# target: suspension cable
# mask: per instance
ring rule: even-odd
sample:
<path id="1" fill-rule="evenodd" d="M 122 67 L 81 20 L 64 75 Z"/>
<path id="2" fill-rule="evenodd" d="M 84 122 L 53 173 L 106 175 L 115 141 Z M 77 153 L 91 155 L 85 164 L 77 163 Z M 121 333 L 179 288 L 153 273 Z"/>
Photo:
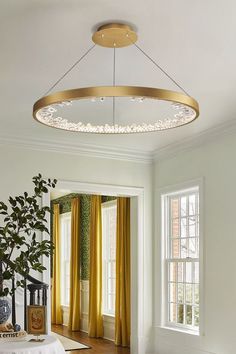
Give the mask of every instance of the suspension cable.
<path id="1" fill-rule="evenodd" d="M 94 45 L 87 50 L 71 67 L 52 85 L 44 95 L 45 96 L 49 93 L 60 83 L 62 79 L 66 77 L 73 69 L 74 68 L 83 60 L 96 45 L 95 43 Z"/>
<path id="2" fill-rule="evenodd" d="M 130 40 L 135 47 L 147 58 L 165 75 L 166 76 L 182 91 L 188 96 L 190 96 L 184 88 L 174 79 L 162 68 L 159 64 L 146 53 L 143 49 L 130 39 Z"/>

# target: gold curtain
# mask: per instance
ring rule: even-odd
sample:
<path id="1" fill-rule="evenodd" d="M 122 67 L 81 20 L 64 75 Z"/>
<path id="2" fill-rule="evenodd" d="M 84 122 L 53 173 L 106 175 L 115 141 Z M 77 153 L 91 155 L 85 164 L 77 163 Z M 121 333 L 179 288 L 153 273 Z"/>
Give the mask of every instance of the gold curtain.
<path id="1" fill-rule="evenodd" d="M 68 328 L 73 331 L 80 330 L 80 199 L 77 197 L 71 200 L 71 248 L 70 271 L 70 296 L 69 317 Z"/>
<path id="2" fill-rule="evenodd" d="M 60 288 L 60 250 L 61 246 L 60 239 L 60 219 L 59 221 L 60 213 L 60 208 L 59 204 L 54 204 L 53 209 L 53 241 L 55 249 L 54 248 L 53 263 L 53 269 L 52 288 L 52 292 L 51 301 L 52 305 L 51 316 L 51 320 L 52 324 L 62 324 L 62 315 L 61 304 L 60 293 L 61 295 Z"/>
<path id="3" fill-rule="evenodd" d="M 117 199 L 117 230 L 116 253 L 116 295 L 115 318 L 115 345 L 128 346 L 130 345 L 130 274 L 130 198 L 121 197 Z"/>
<path id="4" fill-rule="evenodd" d="M 102 232 L 101 209 L 101 196 L 91 196 L 91 210 L 90 233 L 90 268 L 89 291 L 89 314 L 88 333 L 90 337 L 103 337 L 103 329 L 102 306 Z"/>

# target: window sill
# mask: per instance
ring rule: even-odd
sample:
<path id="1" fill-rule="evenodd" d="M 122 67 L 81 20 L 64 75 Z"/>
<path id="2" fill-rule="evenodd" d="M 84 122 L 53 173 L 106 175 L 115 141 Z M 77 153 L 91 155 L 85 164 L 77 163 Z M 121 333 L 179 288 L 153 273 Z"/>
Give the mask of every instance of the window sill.
<path id="1" fill-rule="evenodd" d="M 192 335 L 198 337 L 200 336 L 200 332 L 198 331 L 193 330 L 189 329 L 182 328 L 178 327 L 170 326 L 165 325 L 167 326 L 157 326 L 160 330 L 173 332 L 178 333 L 186 334 L 188 335 Z"/>
<path id="2" fill-rule="evenodd" d="M 115 315 L 114 314 L 104 313 L 101 315 L 108 317 L 115 317 Z"/>
<path id="3" fill-rule="evenodd" d="M 69 309 L 69 305 L 61 305 L 61 309 L 65 311 L 68 311 Z"/>
<path id="4" fill-rule="evenodd" d="M 115 316 L 111 314 L 104 313 L 102 314 L 104 321 L 110 322 L 114 322 L 115 320 Z"/>

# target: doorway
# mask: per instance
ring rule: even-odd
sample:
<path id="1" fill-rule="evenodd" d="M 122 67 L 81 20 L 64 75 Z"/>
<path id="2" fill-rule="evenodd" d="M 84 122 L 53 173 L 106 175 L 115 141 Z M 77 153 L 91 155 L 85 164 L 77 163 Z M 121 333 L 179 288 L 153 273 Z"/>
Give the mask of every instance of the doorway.
<path id="1" fill-rule="evenodd" d="M 144 247 L 144 235 L 143 226 L 144 222 L 143 218 L 144 210 L 143 188 L 110 185 L 96 184 L 66 181 L 58 181 L 56 189 L 65 193 L 69 191 L 74 193 L 85 194 L 93 194 L 111 196 L 118 196 L 129 197 L 131 201 L 131 344 L 130 348 L 132 353 L 142 353 L 142 344 L 141 339 L 143 335 L 144 296 L 143 271 L 143 267 L 144 255 L 143 251 Z M 44 281 L 50 284 L 50 271 L 44 273 Z M 50 199 L 48 195 L 43 201 L 44 205 L 50 205 Z M 50 268 L 50 262 L 48 259 L 44 259 L 44 264 L 48 270 Z M 50 311 L 48 311 L 48 317 L 49 327 L 51 322 L 50 315 Z M 44 235 L 45 238 L 49 236 Z"/>

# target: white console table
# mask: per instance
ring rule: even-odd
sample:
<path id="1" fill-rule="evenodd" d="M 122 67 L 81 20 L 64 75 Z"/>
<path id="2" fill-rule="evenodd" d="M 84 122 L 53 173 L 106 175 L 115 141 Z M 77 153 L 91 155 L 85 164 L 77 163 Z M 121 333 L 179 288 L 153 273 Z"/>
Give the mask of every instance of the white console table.
<path id="1" fill-rule="evenodd" d="M 24 339 L 18 340 L 19 341 L 5 342 L 0 342 L 0 354 L 65 354 L 65 351 L 61 343 L 56 337 L 49 335 L 46 336 L 40 336 L 40 338 L 44 338 L 46 339 L 42 342 L 29 342 L 29 341 L 32 337 L 33 336 L 29 336 Z"/>

